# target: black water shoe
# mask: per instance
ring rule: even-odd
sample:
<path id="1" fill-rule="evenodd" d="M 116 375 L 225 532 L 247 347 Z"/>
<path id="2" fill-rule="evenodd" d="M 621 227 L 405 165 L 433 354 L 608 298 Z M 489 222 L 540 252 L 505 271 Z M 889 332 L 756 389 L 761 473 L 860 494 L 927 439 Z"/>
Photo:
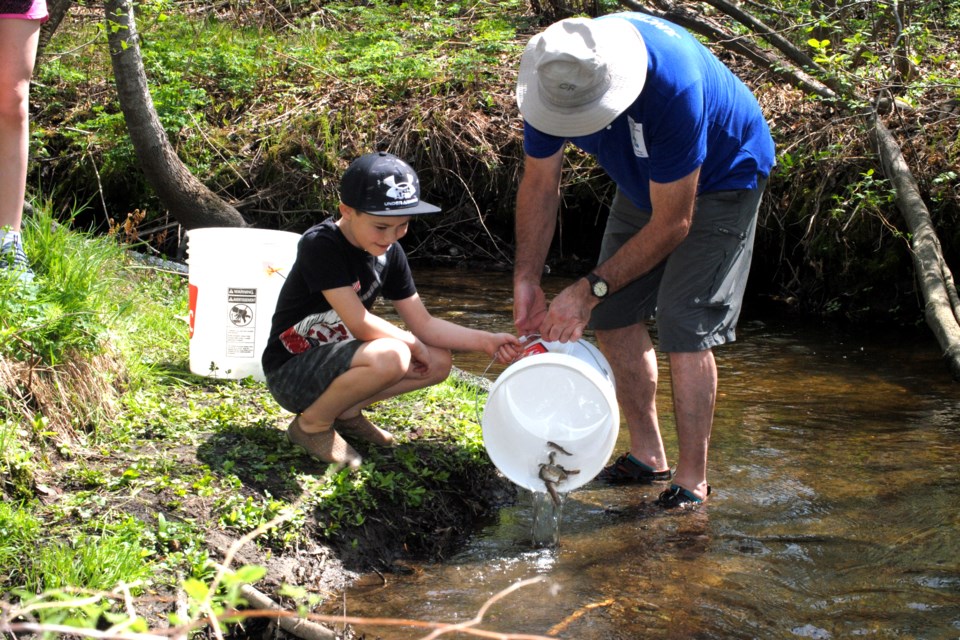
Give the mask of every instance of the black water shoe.
<path id="1" fill-rule="evenodd" d="M 606 467 L 598 474 L 597 479 L 610 485 L 635 484 L 650 484 L 661 481 L 668 481 L 673 477 L 670 469 L 657 471 L 633 458 L 628 452 L 617 458 L 612 464 Z"/>
<path id="2" fill-rule="evenodd" d="M 681 507 L 690 507 L 697 506 L 703 503 L 703 500 L 690 491 L 681 487 L 678 485 L 672 484 L 669 489 L 661 493 L 655 503 L 663 508 L 669 509 Z M 711 488 L 708 484 L 707 489 L 707 495 L 709 496 L 711 492 Z"/>

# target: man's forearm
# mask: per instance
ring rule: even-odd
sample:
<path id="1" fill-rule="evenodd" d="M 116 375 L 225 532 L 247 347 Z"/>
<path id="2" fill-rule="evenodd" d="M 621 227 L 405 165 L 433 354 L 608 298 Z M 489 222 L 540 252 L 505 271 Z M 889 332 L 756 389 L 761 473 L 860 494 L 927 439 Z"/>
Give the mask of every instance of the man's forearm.
<path id="1" fill-rule="evenodd" d="M 514 281 L 539 283 L 556 227 L 556 218 L 560 200 L 559 191 L 556 187 L 550 188 L 536 187 L 523 180 L 518 191 L 515 228 L 516 236 L 516 251 L 514 273 Z"/>

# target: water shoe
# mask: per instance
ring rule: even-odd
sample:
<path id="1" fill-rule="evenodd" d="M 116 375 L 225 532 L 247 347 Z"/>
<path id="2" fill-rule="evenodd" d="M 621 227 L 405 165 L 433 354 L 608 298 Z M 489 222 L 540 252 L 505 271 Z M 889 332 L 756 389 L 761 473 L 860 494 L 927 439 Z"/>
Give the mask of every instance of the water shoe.
<path id="1" fill-rule="evenodd" d="M 605 483 L 613 485 L 630 484 L 649 484 L 660 481 L 669 481 L 672 476 L 671 470 L 656 471 L 647 465 L 638 461 L 629 453 L 625 453 L 617 458 L 612 464 L 606 467 L 598 474 L 597 478 Z"/>
<path id="2" fill-rule="evenodd" d="M 668 509 L 680 507 L 696 506 L 702 504 L 703 500 L 690 491 L 677 485 L 672 484 L 669 489 L 661 493 L 656 502 L 660 506 Z M 707 495 L 709 496 L 711 492 L 711 488 L 708 484 L 707 489 Z"/>
<path id="3" fill-rule="evenodd" d="M 341 434 L 345 436 L 358 438 L 379 446 L 392 446 L 395 442 L 394 436 L 390 433 L 378 427 L 372 423 L 362 414 L 355 417 L 346 419 L 337 419 L 334 423 L 334 428 Z"/>

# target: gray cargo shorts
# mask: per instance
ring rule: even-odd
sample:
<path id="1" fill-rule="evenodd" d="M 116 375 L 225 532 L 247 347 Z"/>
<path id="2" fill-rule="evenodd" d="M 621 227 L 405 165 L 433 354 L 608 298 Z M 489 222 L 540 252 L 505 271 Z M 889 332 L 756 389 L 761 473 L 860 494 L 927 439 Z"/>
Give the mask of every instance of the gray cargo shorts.
<path id="1" fill-rule="evenodd" d="M 598 330 L 622 328 L 655 318 L 659 350 L 665 353 L 702 351 L 737 339 L 735 332 L 751 263 L 758 210 L 767 179 L 759 175 L 757 188 L 701 194 L 697 199 L 692 227 L 683 242 L 659 265 L 613 294 L 593 310 L 589 327 Z M 608 259 L 650 220 L 651 212 L 637 207 L 618 190 L 612 204 L 602 242 L 598 265 Z"/>
<path id="2" fill-rule="evenodd" d="M 316 401 L 335 379 L 350 369 L 354 355 L 365 342 L 355 339 L 314 347 L 291 358 L 275 371 L 265 372 L 266 386 L 279 405 L 288 411 L 299 414 Z"/>

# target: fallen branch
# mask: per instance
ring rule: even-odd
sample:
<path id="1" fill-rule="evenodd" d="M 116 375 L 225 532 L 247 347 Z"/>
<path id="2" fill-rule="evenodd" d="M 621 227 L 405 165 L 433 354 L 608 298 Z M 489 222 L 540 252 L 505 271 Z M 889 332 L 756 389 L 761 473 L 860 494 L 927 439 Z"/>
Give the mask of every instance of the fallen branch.
<path id="1" fill-rule="evenodd" d="M 925 301 L 925 318 L 943 350 L 943 356 L 953 379 L 960 380 L 960 308 L 952 274 L 943 257 L 941 245 L 934 229 L 932 219 L 899 146 L 890 132 L 877 116 L 875 111 L 871 110 L 867 117 L 871 125 L 871 134 L 877 147 L 884 173 L 895 188 L 897 205 L 911 232 L 910 251 Z"/>
<path id="2" fill-rule="evenodd" d="M 607 599 L 600 602 L 590 603 L 582 607 L 559 623 L 553 626 L 548 632 L 549 635 L 554 636 L 559 634 L 565 630 L 570 624 L 592 610 L 597 608 L 610 606 L 614 603 L 614 599 Z"/>

